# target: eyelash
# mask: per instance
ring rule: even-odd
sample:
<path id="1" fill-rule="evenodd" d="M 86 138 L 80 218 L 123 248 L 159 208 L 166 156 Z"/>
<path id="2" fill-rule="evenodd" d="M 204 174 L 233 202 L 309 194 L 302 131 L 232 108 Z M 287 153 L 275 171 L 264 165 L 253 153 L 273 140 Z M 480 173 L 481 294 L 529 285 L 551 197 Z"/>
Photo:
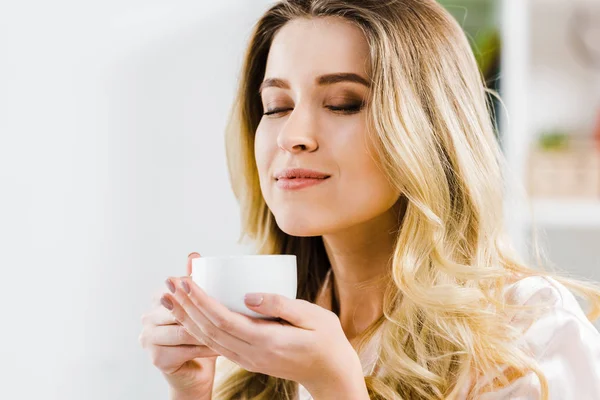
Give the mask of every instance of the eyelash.
<path id="1" fill-rule="evenodd" d="M 327 108 L 335 112 L 348 115 L 357 113 L 361 111 L 364 105 L 361 104 L 351 104 L 345 105 L 339 107 L 335 106 L 328 106 Z M 288 108 L 289 109 L 276 109 L 267 111 L 262 115 L 268 116 L 277 114 L 282 112 L 292 110 Z"/>

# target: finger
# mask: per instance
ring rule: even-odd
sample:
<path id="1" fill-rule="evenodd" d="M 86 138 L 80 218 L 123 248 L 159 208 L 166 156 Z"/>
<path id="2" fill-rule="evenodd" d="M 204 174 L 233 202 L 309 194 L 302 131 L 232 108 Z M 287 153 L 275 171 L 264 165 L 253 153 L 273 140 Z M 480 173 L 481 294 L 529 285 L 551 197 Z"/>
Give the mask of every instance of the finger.
<path id="1" fill-rule="evenodd" d="M 179 369 L 185 362 L 198 358 L 206 358 L 215 357 L 220 355 L 213 350 L 205 346 L 194 346 L 183 345 L 179 346 L 153 346 L 150 350 L 152 361 L 154 365 L 166 373 L 172 373 Z"/>
<path id="2" fill-rule="evenodd" d="M 196 258 L 200 258 L 201 256 L 200 254 L 196 252 L 193 252 L 188 255 L 186 273 L 189 277 L 190 276 L 192 272 L 192 259 Z"/>
<path id="3" fill-rule="evenodd" d="M 291 299 L 281 295 L 266 293 L 248 293 L 245 297 L 245 304 L 249 309 L 270 317 L 280 318 L 288 322 L 297 327 L 313 330 L 319 325 L 319 321 L 323 319 L 323 313 L 324 309 L 314 304 L 304 300 L 296 299 Z"/>
<path id="4" fill-rule="evenodd" d="M 156 346 L 161 347 L 166 351 L 174 351 L 175 356 L 188 361 L 195 358 L 203 358 L 216 357 L 221 355 L 210 348 L 204 345 L 180 345 L 178 346 Z"/>
<path id="5" fill-rule="evenodd" d="M 249 343 L 231 333 L 236 330 L 236 325 L 242 324 L 246 321 L 241 318 L 236 318 L 242 315 L 230 311 L 224 306 L 216 301 L 211 305 L 218 308 L 220 313 L 217 318 L 212 318 L 206 313 L 216 314 L 218 313 L 205 305 L 200 309 L 198 299 L 191 295 L 191 289 L 194 285 L 198 292 L 202 292 L 187 276 L 180 279 L 171 278 L 177 282 L 177 290 L 173 296 L 184 309 L 190 318 L 212 339 L 216 341 L 221 345 L 237 353 L 242 352 L 248 347 Z M 186 293 L 189 289 L 190 293 Z M 210 334 L 214 335 L 213 338 Z"/>
<path id="6" fill-rule="evenodd" d="M 239 339 L 235 339 L 225 332 L 221 331 L 212 325 L 202 314 L 199 310 L 193 308 L 188 305 L 188 309 L 185 309 L 172 294 L 165 294 L 163 297 L 163 303 L 165 307 L 169 309 L 178 322 L 184 327 L 189 334 L 215 351 L 233 361 L 240 360 L 239 354 L 231 348 L 240 349 Z M 188 310 L 194 315 L 194 319 L 188 314 Z M 182 291 L 177 289 L 176 294 Z M 233 339 L 239 341 L 234 343 Z M 186 302 L 183 298 L 181 302 Z"/>
<path id="7" fill-rule="evenodd" d="M 188 345 L 192 345 L 196 346 L 203 345 L 203 343 L 199 341 L 188 333 L 182 325 L 176 324 L 177 325 L 155 326 L 144 331 L 142 334 L 145 338 L 144 340 L 153 345 L 169 346 Z"/>
<path id="8" fill-rule="evenodd" d="M 256 329 L 263 324 L 268 324 L 268 321 L 258 320 L 239 313 L 233 312 L 217 300 L 209 296 L 196 284 L 190 278 L 184 277 L 180 281 L 181 292 L 186 292 L 182 285 L 184 281 L 191 292 L 186 296 L 192 304 L 199 309 L 206 318 L 215 326 L 246 343 L 251 344 L 261 339 Z"/>
<path id="9" fill-rule="evenodd" d="M 161 305 L 159 300 L 159 306 L 155 307 L 149 312 L 143 315 L 141 320 L 144 326 L 149 325 L 156 326 L 177 324 L 177 321 L 170 311 L 165 308 L 165 307 Z"/>

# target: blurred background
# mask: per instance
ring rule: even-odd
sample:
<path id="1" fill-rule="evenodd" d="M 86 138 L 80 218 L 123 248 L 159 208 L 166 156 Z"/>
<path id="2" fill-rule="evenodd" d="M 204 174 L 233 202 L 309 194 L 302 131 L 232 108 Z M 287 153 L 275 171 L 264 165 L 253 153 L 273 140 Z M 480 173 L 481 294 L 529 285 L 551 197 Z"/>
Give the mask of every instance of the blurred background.
<path id="1" fill-rule="evenodd" d="M 507 177 L 509 194 L 506 200 L 507 225 L 522 255 L 531 262 L 537 262 L 538 255 L 542 257 L 545 266 L 579 278 L 600 279 L 600 0 L 439 0 L 464 27 L 489 88 L 500 93 L 502 101 L 492 97 L 497 123 L 497 134 L 508 162 Z"/>
<path id="2" fill-rule="evenodd" d="M 168 389 L 138 343 L 141 318 L 168 275 L 183 275 L 187 253 L 195 250 L 205 255 L 242 254 L 251 250 L 236 243 L 239 234 L 238 209 L 229 187 L 224 155 L 223 132 L 245 44 L 253 23 L 271 2 L 266 0 L 205 2 L 178 0 L 78 2 L 73 0 L 4 2 L 0 3 L 0 266 L 2 272 L 0 350 L 0 399 L 165 399 Z M 500 92 L 503 102 L 494 102 L 498 120 L 498 137 L 508 160 L 507 226 L 524 257 L 533 260 L 532 241 L 535 231 L 551 265 L 575 276 L 600 280 L 600 0 L 443 0 L 444 4 L 466 30 L 489 86 Z"/>

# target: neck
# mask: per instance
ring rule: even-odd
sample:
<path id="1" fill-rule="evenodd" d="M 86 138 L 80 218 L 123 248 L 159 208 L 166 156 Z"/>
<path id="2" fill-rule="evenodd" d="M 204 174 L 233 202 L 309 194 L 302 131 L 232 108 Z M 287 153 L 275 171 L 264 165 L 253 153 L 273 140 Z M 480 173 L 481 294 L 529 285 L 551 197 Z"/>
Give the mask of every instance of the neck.
<path id="1" fill-rule="evenodd" d="M 333 291 L 335 298 L 328 299 L 326 303 L 339 305 L 339 316 L 346 335 L 350 340 L 358 335 L 381 316 L 383 309 L 383 296 L 385 287 L 388 281 L 387 275 L 390 259 L 393 254 L 401 218 L 404 211 L 404 202 L 398 202 L 395 206 L 382 215 L 346 230 L 323 236 L 323 240 L 333 272 Z"/>

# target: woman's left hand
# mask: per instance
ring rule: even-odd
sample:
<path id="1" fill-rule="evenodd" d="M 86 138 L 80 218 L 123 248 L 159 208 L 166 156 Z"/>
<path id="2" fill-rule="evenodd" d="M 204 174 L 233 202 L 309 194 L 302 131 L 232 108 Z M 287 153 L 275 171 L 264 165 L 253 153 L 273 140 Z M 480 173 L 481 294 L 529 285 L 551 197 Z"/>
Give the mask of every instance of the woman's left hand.
<path id="1" fill-rule="evenodd" d="M 210 297 L 188 277 L 176 278 L 169 278 L 176 289 L 172 296 L 174 308 L 171 312 L 191 336 L 248 371 L 265 374 L 298 382 L 310 390 L 320 391 L 328 385 L 342 387 L 347 379 L 362 378 L 362 368 L 357 354 L 345 336 L 339 320 L 335 314 L 315 304 L 303 300 L 291 299 L 279 295 L 266 293 L 247 295 L 245 299 L 249 309 L 270 317 L 281 318 L 283 322 L 253 318 L 230 310 L 216 300 Z"/>

